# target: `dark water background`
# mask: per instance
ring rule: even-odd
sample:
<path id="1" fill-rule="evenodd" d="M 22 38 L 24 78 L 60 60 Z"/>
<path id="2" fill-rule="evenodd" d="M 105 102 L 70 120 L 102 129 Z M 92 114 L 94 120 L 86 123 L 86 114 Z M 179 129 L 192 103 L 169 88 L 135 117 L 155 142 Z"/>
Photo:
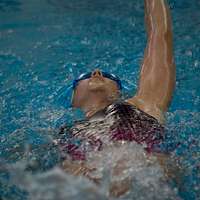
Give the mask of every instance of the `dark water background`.
<path id="1" fill-rule="evenodd" d="M 64 121 L 70 122 L 81 117 L 81 113 L 63 107 L 59 100 L 61 94 L 78 74 L 98 68 L 117 74 L 131 90 L 127 92 L 130 96 L 136 89 L 140 64 L 142 60 L 146 39 L 143 17 L 144 13 L 143 1 L 139 0 L 82 0 L 25 0 L 0 0 L 0 135 L 0 155 L 3 163 L 14 163 L 25 159 L 31 162 L 36 159 L 41 171 L 51 169 L 59 160 L 56 150 L 46 149 L 38 150 L 40 145 L 47 143 L 55 133 L 55 129 Z M 173 19 L 175 60 L 177 67 L 177 76 L 176 89 L 172 104 L 167 115 L 167 126 L 169 131 L 165 143 L 173 149 L 173 144 L 179 144 L 174 153 L 180 157 L 181 164 L 185 171 L 179 193 L 183 199 L 188 200 L 200 198 L 200 120 L 200 11 L 200 0 L 174 0 L 169 1 Z M 25 198 L 23 193 L 8 181 L 9 177 L 7 173 L 2 172 L 0 180 L 0 191 L 3 199 L 21 199 Z"/>

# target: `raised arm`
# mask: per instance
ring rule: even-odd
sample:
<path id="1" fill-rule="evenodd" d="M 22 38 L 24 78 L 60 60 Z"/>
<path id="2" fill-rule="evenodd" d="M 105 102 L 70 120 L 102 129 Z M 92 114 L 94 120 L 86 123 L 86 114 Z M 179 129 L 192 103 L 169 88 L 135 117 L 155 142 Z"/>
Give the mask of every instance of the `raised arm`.
<path id="1" fill-rule="evenodd" d="M 145 52 L 143 63 L 141 67 L 140 79 L 138 88 L 137 93 L 134 97 L 127 101 L 135 105 L 144 111 L 158 119 L 162 123 L 164 119 L 163 114 L 167 110 L 171 100 L 174 88 L 175 82 L 175 67 L 173 54 L 172 29 L 170 14 L 170 11 L 166 1 L 164 0 L 145 0 L 145 17 L 146 25 L 148 40 Z"/>

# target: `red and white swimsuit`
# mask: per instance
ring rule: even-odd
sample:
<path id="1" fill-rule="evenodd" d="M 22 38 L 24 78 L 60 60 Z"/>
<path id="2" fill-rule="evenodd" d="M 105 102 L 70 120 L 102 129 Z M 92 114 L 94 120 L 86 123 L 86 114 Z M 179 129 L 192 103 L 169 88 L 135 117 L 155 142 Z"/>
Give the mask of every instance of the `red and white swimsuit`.
<path id="1" fill-rule="evenodd" d="M 153 117 L 142 111 L 138 109 L 134 106 L 124 102 L 120 103 L 113 104 L 109 106 L 100 113 L 105 114 L 103 118 L 95 120 L 86 120 L 75 123 L 73 127 L 69 128 L 67 126 L 63 126 L 60 130 L 61 138 L 57 140 L 59 146 L 65 160 L 68 156 L 73 160 L 87 160 L 87 152 L 94 151 L 101 151 L 104 147 L 110 143 L 117 142 L 130 142 L 134 141 L 144 146 L 145 150 L 148 152 L 154 152 L 155 148 L 154 147 L 162 142 L 163 138 L 164 131 L 164 127 Z"/>

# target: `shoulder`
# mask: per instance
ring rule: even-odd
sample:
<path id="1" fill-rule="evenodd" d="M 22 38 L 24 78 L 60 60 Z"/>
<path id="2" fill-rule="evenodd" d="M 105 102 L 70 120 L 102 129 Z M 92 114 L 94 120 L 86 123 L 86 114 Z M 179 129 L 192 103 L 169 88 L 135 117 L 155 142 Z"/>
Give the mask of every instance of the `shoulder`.
<path id="1" fill-rule="evenodd" d="M 144 112 L 148 114 L 156 119 L 157 119 L 160 124 L 164 124 L 165 121 L 164 114 L 155 104 L 151 103 L 144 102 L 143 100 L 136 96 L 133 96 L 135 97 L 126 100 L 125 102 L 129 103 L 129 104 L 133 105 Z"/>

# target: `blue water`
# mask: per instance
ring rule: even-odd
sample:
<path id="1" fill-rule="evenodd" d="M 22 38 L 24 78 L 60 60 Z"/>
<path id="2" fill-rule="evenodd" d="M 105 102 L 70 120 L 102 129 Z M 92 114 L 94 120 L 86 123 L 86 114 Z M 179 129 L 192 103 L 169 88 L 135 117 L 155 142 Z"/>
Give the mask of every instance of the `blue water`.
<path id="1" fill-rule="evenodd" d="M 0 136 L 0 158 L 3 163 L 30 162 L 37 161 L 37 166 L 32 170 L 39 169 L 45 172 L 60 162 L 58 152 L 54 149 L 40 149 L 46 143 L 56 134 L 57 127 L 64 121 L 71 122 L 75 119 L 81 118 L 81 113 L 63 105 L 62 98 L 70 100 L 69 92 L 65 98 L 60 94 L 66 90 L 71 82 L 78 74 L 98 68 L 114 73 L 119 76 L 129 89 L 125 94 L 131 96 L 136 89 L 139 72 L 139 67 L 143 57 L 146 39 L 143 16 L 144 7 L 142 0 L 93 0 L 11 0 L 0 0 Z M 184 170 L 178 194 L 185 200 L 200 199 L 200 75 L 200 1 L 196 0 L 170 0 L 170 6 L 173 19 L 174 49 L 177 73 L 176 89 L 173 100 L 167 116 L 167 124 L 168 132 L 165 144 L 175 148 L 174 152 L 180 159 L 180 164 Z M 0 170 L 0 194 L 3 199 L 27 199 L 27 193 L 18 188 L 9 179 L 9 173 Z"/>

